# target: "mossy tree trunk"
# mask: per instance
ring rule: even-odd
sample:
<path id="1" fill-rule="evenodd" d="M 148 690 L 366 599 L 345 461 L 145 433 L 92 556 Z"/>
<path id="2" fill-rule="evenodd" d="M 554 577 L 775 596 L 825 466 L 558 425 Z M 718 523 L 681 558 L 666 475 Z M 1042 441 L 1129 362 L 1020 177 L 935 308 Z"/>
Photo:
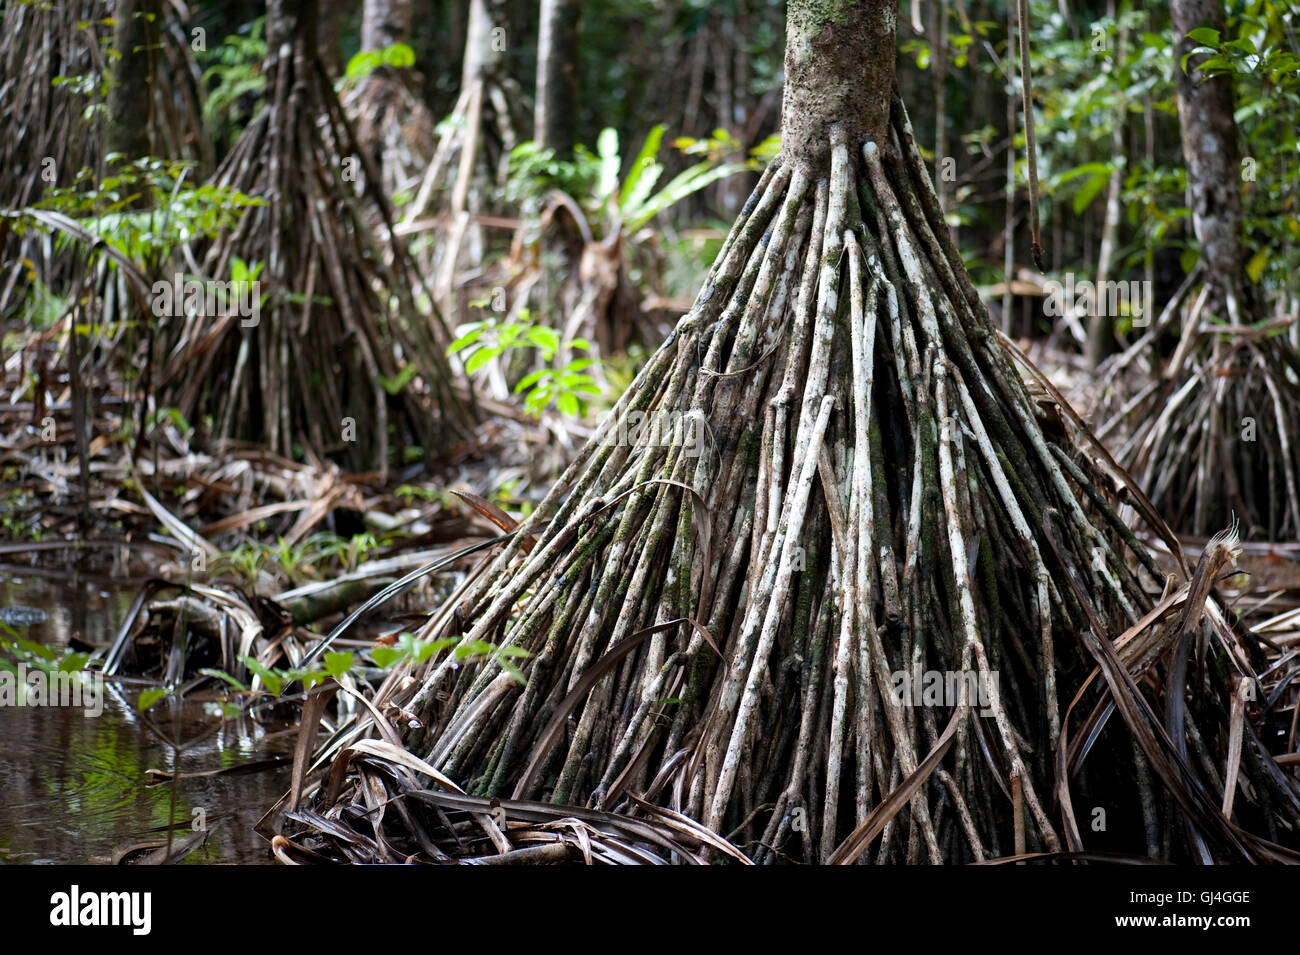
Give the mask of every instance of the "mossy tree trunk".
<path id="1" fill-rule="evenodd" d="M 1191 56 L 1183 69 L 1184 59 L 1200 44 L 1187 35 L 1199 28 L 1213 28 L 1226 39 L 1225 6 L 1218 0 L 1172 0 L 1170 7 L 1176 39 L 1174 49 L 1178 107 L 1193 226 L 1212 293 L 1214 313 L 1227 318 L 1228 295 L 1241 296 L 1244 272 L 1241 157 L 1235 120 L 1235 98 L 1232 75 L 1208 76 L 1196 69 L 1206 54 Z"/>

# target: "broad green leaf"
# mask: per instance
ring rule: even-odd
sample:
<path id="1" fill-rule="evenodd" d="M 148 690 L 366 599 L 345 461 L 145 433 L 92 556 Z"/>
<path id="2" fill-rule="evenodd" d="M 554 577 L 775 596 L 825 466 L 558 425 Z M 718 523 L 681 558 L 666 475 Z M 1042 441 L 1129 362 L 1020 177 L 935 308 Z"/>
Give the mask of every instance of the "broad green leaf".
<path id="1" fill-rule="evenodd" d="M 448 354 L 454 354 L 477 341 L 485 334 L 487 327 L 485 323 L 477 323 L 477 326 L 472 328 L 454 341 L 448 349 Z"/>
<path id="2" fill-rule="evenodd" d="M 1069 169 L 1054 178 L 1052 188 L 1054 189 L 1084 175 L 1095 175 L 1099 173 L 1109 174 L 1110 170 L 1109 164 L 1102 162 L 1089 162 Z"/>
<path id="3" fill-rule="evenodd" d="M 656 159 L 666 128 L 665 124 L 657 124 L 647 136 L 642 148 L 634 160 L 620 194 L 618 205 L 625 214 L 639 205 L 649 194 L 663 170 L 663 166 Z"/>
<path id="4" fill-rule="evenodd" d="M 523 378 L 514 388 L 514 394 L 522 393 L 530 388 L 542 379 L 550 375 L 550 369 L 541 369 L 531 373 Z"/>
<path id="5" fill-rule="evenodd" d="M 324 669 L 329 675 L 337 679 L 351 669 L 354 662 L 354 656 L 352 652 L 329 652 L 325 653 Z"/>
<path id="6" fill-rule="evenodd" d="M 269 692 L 277 697 L 283 688 L 283 682 L 280 676 L 262 664 L 250 655 L 241 655 L 240 659 L 251 672 L 261 679 L 263 684 Z"/>
<path id="7" fill-rule="evenodd" d="M 574 395 L 570 393 L 561 393 L 556 399 L 557 407 L 561 413 L 571 416 L 576 417 L 580 416 L 582 412 L 582 407 L 578 398 Z"/>
<path id="8" fill-rule="evenodd" d="M 381 645 L 371 648 L 368 652 L 374 664 L 382 669 L 386 669 L 394 663 L 406 656 L 398 649 Z"/>
<path id="9" fill-rule="evenodd" d="M 465 363 L 465 370 L 468 375 L 472 375 L 494 357 L 496 353 L 493 349 L 483 347 L 472 353 Z"/>
<path id="10" fill-rule="evenodd" d="M 171 693 L 171 689 L 166 687 L 157 687 L 144 690 L 139 694 L 137 703 L 138 709 L 142 712 L 146 711 Z"/>
<path id="11" fill-rule="evenodd" d="M 461 643 L 454 652 L 454 656 L 458 659 L 463 659 L 473 656 L 488 655 L 495 649 L 492 644 L 478 640 L 472 640 Z"/>
<path id="12" fill-rule="evenodd" d="M 709 169 L 710 163 L 705 162 L 691 167 L 676 177 L 639 209 L 637 215 L 629 218 L 626 224 L 628 233 L 634 233 L 646 225 L 655 215 L 716 181 L 747 169 L 744 164 L 735 163 L 723 164 Z"/>
<path id="13" fill-rule="evenodd" d="M 1109 173 L 1098 172 L 1093 175 L 1075 195 L 1073 201 L 1073 209 L 1076 215 L 1082 213 L 1091 203 L 1106 185 L 1109 178 Z"/>

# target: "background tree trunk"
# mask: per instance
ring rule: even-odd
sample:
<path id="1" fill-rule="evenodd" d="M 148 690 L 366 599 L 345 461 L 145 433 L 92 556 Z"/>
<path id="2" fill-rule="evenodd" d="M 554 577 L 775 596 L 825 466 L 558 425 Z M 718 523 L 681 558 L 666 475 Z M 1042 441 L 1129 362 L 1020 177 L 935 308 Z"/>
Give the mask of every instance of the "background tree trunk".
<path id="1" fill-rule="evenodd" d="M 1217 30 L 1223 37 L 1227 31 L 1222 0 L 1170 0 L 1176 39 L 1174 50 L 1179 112 L 1193 225 L 1208 282 L 1212 285 L 1212 311 L 1225 319 L 1226 296 L 1241 288 L 1243 270 L 1241 172 L 1232 76 L 1224 75 L 1208 78 L 1194 69 L 1205 55 L 1191 57 L 1184 70 L 1181 66 L 1184 57 L 1199 44 L 1186 35 L 1201 26 Z"/>
<path id="2" fill-rule="evenodd" d="M 412 28 L 412 0 L 365 0 L 362 25 L 362 50 L 379 50 L 400 42 L 409 42 Z"/>
<path id="3" fill-rule="evenodd" d="M 534 138 L 541 148 L 555 150 L 558 156 L 570 156 L 576 143 L 576 114 L 578 99 L 578 47 L 580 4 L 575 0 L 541 0 L 538 47 Z"/>
<path id="4" fill-rule="evenodd" d="M 106 146 L 109 153 L 122 153 L 128 160 L 150 155 L 154 85 L 161 52 L 159 44 L 161 32 L 161 0 L 121 0 L 114 12 L 113 48 L 120 54 L 115 58 L 109 58 L 110 76 Z"/>

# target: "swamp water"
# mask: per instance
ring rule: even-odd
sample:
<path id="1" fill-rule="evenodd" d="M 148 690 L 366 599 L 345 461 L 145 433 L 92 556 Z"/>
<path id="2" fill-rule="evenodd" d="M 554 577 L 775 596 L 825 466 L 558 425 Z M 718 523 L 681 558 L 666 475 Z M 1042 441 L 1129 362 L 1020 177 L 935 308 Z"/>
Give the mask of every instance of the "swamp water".
<path id="1" fill-rule="evenodd" d="M 134 846 L 166 843 L 168 821 L 172 819 L 174 847 L 185 841 L 200 843 L 182 859 L 183 863 L 271 863 L 268 844 L 252 827 L 288 787 L 294 728 L 262 725 L 247 717 L 221 722 L 205 714 L 201 703 L 158 704 L 142 715 L 135 705 L 144 681 L 105 680 L 101 715 L 88 717 L 82 706 L 0 706 L 0 864 L 109 863 Z M 136 592 L 135 585 L 87 575 L 72 576 L 31 567 L 0 566 L 0 616 L 19 636 L 63 650 L 75 639 L 98 647 L 110 644 Z M 150 769 L 169 774 L 176 767 L 174 749 L 163 737 L 180 742 L 179 782 L 161 781 Z M 280 763 L 241 773 L 237 767 L 262 766 L 278 757 Z"/>

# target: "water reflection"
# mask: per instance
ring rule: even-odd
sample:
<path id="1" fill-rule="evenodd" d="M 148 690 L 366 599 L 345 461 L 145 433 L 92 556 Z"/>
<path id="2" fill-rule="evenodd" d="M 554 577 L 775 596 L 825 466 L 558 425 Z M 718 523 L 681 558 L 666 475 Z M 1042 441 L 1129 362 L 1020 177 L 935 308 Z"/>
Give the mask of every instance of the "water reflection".
<path id="1" fill-rule="evenodd" d="M 201 703 L 159 704 L 144 719 L 133 708 L 140 686 L 107 681 L 103 715 L 88 719 L 78 707 L 0 707 L 0 863 L 105 863 L 128 846 L 165 839 L 169 818 L 175 821 L 174 839 L 189 835 L 192 827 L 208 827 L 208 840 L 184 859 L 186 863 L 270 863 L 266 842 L 251 830 L 263 813 L 288 787 L 288 763 L 257 772 L 188 777 L 184 775 L 243 765 L 292 752 L 292 730 L 262 726 L 250 718 L 219 722 L 204 714 Z M 73 639 L 99 647 L 110 643 L 135 591 L 101 578 L 43 576 L 28 568 L 0 568 L 0 606 L 26 606 L 45 610 L 49 619 L 18 630 L 25 637 L 63 648 Z M 176 751 L 165 739 L 181 744 L 174 813 L 170 783 L 151 785 L 150 770 L 173 771 Z"/>

